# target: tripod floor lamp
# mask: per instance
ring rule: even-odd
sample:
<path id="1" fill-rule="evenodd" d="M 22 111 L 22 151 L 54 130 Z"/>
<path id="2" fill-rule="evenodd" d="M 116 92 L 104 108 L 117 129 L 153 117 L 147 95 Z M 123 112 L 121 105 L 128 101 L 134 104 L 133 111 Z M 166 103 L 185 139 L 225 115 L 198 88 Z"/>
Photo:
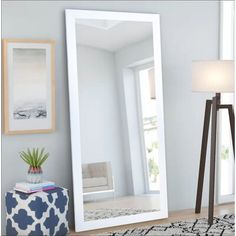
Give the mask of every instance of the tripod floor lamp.
<path id="1" fill-rule="evenodd" d="M 231 133 L 233 148 L 234 156 L 235 154 L 235 142 L 234 123 L 235 121 L 233 107 L 231 104 L 221 104 L 220 97 L 220 93 L 225 92 L 234 92 L 234 61 L 226 60 L 219 60 L 217 61 L 194 61 L 192 64 L 192 85 L 193 91 L 202 92 L 214 92 L 216 95 L 210 100 L 206 100 L 205 112 L 203 129 L 201 149 L 199 170 L 197 192 L 196 200 L 195 213 L 200 213 L 201 209 L 202 194 L 204 178 L 205 167 L 207 148 L 210 119 L 211 117 L 211 128 L 210 161 L 209 195 L 208 218 L 208 222 L 210 225 L 213 224 L 214 207 L 215 183 L 215 175 L 216 157 L 217 123 L 217 114 L 220 109 L 226 109 L 228 110 Z"/>

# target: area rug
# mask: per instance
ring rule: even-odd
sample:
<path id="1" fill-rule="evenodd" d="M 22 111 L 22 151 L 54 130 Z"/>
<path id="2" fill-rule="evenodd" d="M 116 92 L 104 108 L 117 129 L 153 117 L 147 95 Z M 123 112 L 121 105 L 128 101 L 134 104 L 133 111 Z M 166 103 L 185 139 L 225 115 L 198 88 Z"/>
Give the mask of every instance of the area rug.
<path id="1" fill-rule="evenodd" d="M 235 231 L 234 221 L 235 217 L 234 214 L 228 215 L 230 214 L 219 217 L 214 217 L 214 221 L 212 226 L 208 226 L 208 220 L 205 218 L 191 220 L 179 221 L 171 223 L 151 226 L 152 227 L 139 228 L 122 230 L 122 231 L 99 234 L 99 236 L 167 236 L 165 235 L 172 236 L 195 236 L 233 236 Z"/>
<path id="2" fill-rule="evenodd" d="M 101 209 L 89 210 L 85 210 L 84 214 L 85 220 L 85 221 L 89 221 L 93 220 L 102 219 L 112 218 L 121 216 L 134 215 L 142 213 L 153 212 L 159 211 L 156 209 L 149 209 L 151 210 L 145 209 L 126 208 L 99 208 Z"/>

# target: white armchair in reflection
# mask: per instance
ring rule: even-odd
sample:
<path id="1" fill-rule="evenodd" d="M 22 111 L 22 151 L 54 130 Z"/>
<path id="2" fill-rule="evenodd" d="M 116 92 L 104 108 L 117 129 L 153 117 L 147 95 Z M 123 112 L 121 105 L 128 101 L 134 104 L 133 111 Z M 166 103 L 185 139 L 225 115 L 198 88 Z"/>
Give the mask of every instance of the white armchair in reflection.
<path id="1" fill-rule="evenodd" d="M 83 186 L 83 195 L 86 195 L 100 193 L 112 192 L 114 198 L 114 184 L 112 172 L 111 163 L 109 162 L 99 162 L 95 163 L 92 163 L 82 164 L 82 168 Z"/>

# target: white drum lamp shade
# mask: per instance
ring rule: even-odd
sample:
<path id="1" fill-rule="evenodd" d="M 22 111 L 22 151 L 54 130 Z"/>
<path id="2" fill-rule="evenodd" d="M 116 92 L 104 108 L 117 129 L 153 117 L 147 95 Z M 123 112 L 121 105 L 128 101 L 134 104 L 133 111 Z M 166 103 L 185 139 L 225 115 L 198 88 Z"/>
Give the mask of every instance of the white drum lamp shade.
<path id="1" fill-rule="evenodd" d="M 229 92 L 234 92 L 234 61 L 232 60 L 217 60 L 215 61 L 193 61 L 192 64 L 192 90 L 198 92 L 212 92 L 216 93 Z"/>

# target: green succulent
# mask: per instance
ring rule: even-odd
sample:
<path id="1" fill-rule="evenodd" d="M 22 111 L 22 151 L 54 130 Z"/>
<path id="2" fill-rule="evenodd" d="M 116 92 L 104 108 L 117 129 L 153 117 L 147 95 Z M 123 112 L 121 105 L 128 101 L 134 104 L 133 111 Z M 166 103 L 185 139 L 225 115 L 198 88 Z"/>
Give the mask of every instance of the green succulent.
<path id="1" fill-rule="evenodd" d="M 42 165 L 47 159 L 49 157 L 49 153 L 45 153 L 45 148 L 42 148 L 41 150 L 38 148 L 33 148 L 31 151 L 28 147 L 27 151 L 22 151 L 19 153 L 22 160 L 26 162 L 29 166 L 36 168 L 40 168 Z"/>

